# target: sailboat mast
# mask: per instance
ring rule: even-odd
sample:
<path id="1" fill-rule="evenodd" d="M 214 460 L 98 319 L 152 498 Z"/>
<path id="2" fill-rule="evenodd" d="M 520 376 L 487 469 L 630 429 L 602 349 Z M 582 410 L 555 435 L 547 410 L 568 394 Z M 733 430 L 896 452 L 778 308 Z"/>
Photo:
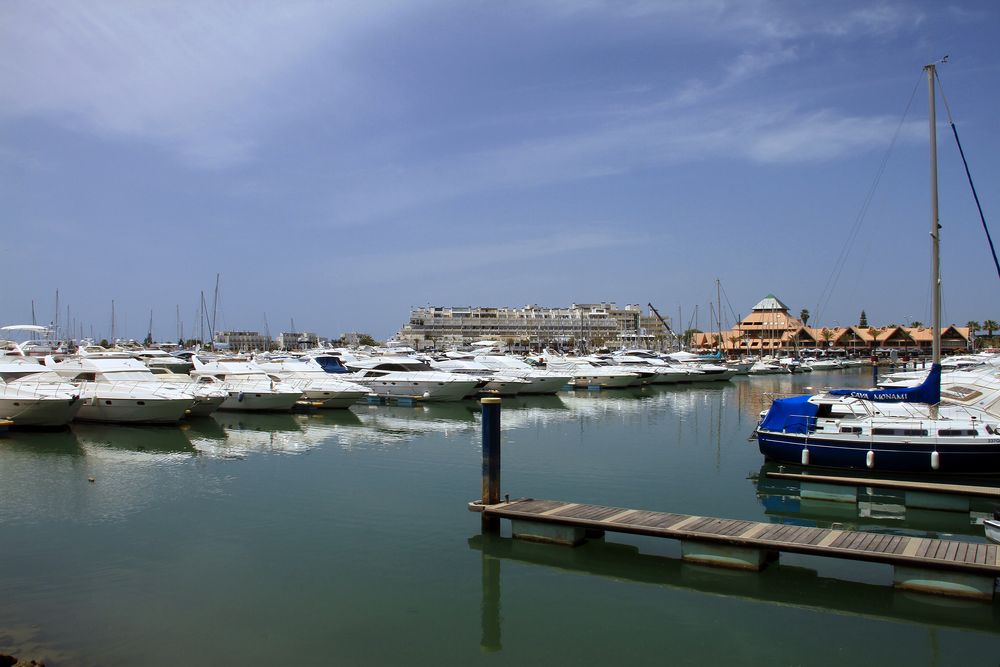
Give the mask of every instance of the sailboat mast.
<path id="1" fill-rule="evenodd" d="M 940 307 L 941 296 L 939 250 L 939 231 L 937 161 L 935 87 L 936 65 L 930 64 L 925 66 L 928 78 L 929 104 L 930 160 L 931 220 L 932 260 L 931 272 L 932 276 L 932 328 L 933 332 L 932 347 L 932 363 L 936 364 L 940 363 L 941 353 L 941 330 Z"/>

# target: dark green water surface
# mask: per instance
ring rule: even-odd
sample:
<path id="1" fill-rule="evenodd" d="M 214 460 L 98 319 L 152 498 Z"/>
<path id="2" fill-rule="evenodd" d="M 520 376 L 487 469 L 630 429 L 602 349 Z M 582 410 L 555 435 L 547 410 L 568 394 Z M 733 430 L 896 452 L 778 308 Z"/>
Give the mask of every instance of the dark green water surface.
<path id="1" fill-rule="evenodd" d="M 301 415 L 220 414 L 173 429 L 78 424 L 59 433 L 11 433 L 0 440 L 0 652 L 44 660 L 49 665 L 470 665 L 475 664 L 976 665 L 1000 662 L 1000 605 L 895 592 L 889 567 L 791 555 L 757 575 L 682 564 L 676 542 L 614 535 L 575 549 L 511 541 L 507 525 L 500 536 L 480 536 L 479 517 L 465 508 L 480 493 L 480 416 L 477 402 L 416 406 L 367 406 Z M 804 391 L 803 386 L 865 386 L 871 378 L 865 371 L 736 379 L 727 383 L 510 399 L 503 402 L 503 493 L 703 515 L 938 536 L 982 542 L 981 513 L 914 512 L 890 494 L 866 493 L 858 506 L 801 501 L 794 486 L 765 481 L 763 461 L 749 435 L 768 392 Z"/>

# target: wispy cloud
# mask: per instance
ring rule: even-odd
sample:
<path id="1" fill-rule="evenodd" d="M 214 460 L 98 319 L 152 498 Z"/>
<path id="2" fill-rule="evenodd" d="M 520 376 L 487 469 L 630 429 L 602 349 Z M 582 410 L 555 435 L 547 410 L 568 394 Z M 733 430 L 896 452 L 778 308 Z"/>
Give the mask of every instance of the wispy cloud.
<path id="1" fill-rule="evenodd" d="M 45 115 L 81 129 L 146 141 L 179 153 L 190 163 L 207 167 L 224 167 L 249 160 L 254 156 L 255 134 L 269 116 L 286 107 L 268 94 L 291 68 L 331 41 L 346 38 L 367 21 L 391 8 L 394 3 L 363 4 L 306 2 L 285 3 L 165 2 L 160 3 L 57 1 L 3 3 L 0 10 L 0 113 L 7 115 Z"/>
<path id="2" fill-rule="evenodd" d="M 898 123 L 897 117 L 845 115 L 831 109 L 804 111 L 778 106 L 727 108 L 713 112 L 699 109 L 690 113 L 641 118 L 625 117 L 575 132 L 528 141 L 501 148 L 454 155 L 386 170 L 373 166 L 327 184 L 335 202 L 336 217 L 346 225 L 391 218 L 432 204 L 489 193 L 516 191 L 691 162 L 702 162 L 720 158 L 762 164 L 792 164 L 830 160 L 887 146 Z M 903 127 L 902 140 L 921 140 L 924 125 L 914 122 Z"/>
<path id="3" fill-rule="evenodd" d="M 473 273 L 491 270 L 497 266 L 511 267 L 542 258 L 566 257 L 592 250 L 608 250 L 650 243 L 650 238 L 626 238 L 620 235 L 579 228 L 572 231 L 537 235 L 519 239 L 499 240 L 472 235 L 433 247 L 422 249 L 420 253 L 421 276 L 469 275 Z M 409 243 L 394 249 L 391 238 L 375 252 L 354 254 L 344 261 L 356 269 L 338 281 L 353 284 L 370 283 L 374 281 L 392 283 L 412 279 L 413 250 Z M 327 274 L 329 267 L 325 264 L 316 269 L 317 275 Z"/>

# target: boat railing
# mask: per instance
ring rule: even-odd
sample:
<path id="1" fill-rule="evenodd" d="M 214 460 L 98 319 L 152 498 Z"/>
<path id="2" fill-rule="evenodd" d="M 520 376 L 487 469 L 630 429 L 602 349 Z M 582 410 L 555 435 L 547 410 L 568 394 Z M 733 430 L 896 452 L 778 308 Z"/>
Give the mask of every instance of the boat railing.
<path id="1" fill-rule="evenodd" d="M 837 431 L 838 435 L 856 435 L 859 439 L 863 438 L 874 443 L 877 436 L 924 438 L 935 442 L 941 437 L 951 437 L 939 435 L 939 429 L 931 428 L 931 424 L 940 426 L 941 420 L 926 418 L 914 420 L 906 417 L 886 415 L 858 416 L 857 421 L 867 424 L 867 430 L 855 425 L 856 430 L 846 432 L 842 427 Z M 819 419 L 832 419 L 840 421 L 841 417 L 818 417 L 814 415 L 788 414 L 777 431 L 785 433 L 789 425 L 794 425 L 798 428 L 792 433 L 803 433 L 807 444 L 811 435 L 817 434 Z M 1000 430 L 992 431 L 990 425 L 982 420 L 982 414 L 961 406 L 955 406 L 969 418 L 969 429 L 978 429 L 977 420 L 990 436 L 1000 436 Z M 902 432 L 886 433 L 875 433 L 879 429 L 891 429 Z M 956 425 L 956 429 L 961 429 L 961 420 Z M 803 422 L 806 427 L 804 432 L 800 429 Z M 955 422 L 953 418 L 947 422 Z"/>
<path id="2" fill-rule="evenodd" d="M 140 380 L 119 380 L 108 382 L 90 381 L 79 382 L 80 392 L 84 391 L 87 387 L 92 386 L 111 391 L 130 393 L 140 390 L 144 392 L 151 392 L 156 395 L 165 390 L 170 394 L 185 394 L 193 397 L 192 389 L 188 388 L 187 383 Z M 159 396 L 163 398 L 176 398 L 172 396 Z"/>

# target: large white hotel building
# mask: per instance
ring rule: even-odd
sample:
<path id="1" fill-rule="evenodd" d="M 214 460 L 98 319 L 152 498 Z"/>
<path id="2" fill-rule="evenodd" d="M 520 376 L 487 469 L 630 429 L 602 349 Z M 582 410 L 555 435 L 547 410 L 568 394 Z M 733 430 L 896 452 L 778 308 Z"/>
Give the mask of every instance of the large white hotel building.
<path id="1" fill-rule="evenodd" d="M 549 346 L 570 347 L 628 346 L 639 345 L 646 347 L 666 345 L 670 335 L 663 323 L 651 313 L 645 316 L 638 305 L 631 304 L 619 309 L 615 303 L 574 304 L 568 307 L 543 307 L 535 305 L 520 307 L 445 307 L 433 306 L 413 307 L 409 320 L 395 336 L 397 340 L 419 350 L 430 348 L 442 349 L 484 340 L 493 340 L 511 348 L 524 350 Z"/>

